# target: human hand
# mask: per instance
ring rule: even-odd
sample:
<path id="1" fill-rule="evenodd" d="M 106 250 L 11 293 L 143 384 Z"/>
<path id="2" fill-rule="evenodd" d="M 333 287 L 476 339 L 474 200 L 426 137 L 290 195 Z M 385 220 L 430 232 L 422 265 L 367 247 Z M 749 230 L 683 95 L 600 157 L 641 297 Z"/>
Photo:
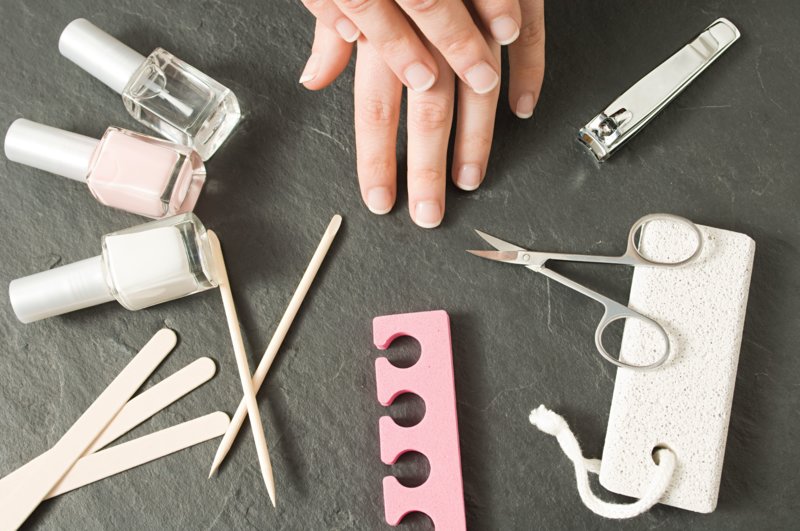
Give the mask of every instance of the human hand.
<path id="1" fill-rule="evenodd" d="M 358 175 L 363 199 L 372 212 L 382 215 L 390 211 L 396 199 L 396 140 L 402 85 L 369 40 L 362 37 L 359 41 L 354 94 Z M 428 53 L 433 57 L 440 76 L 426 92 L 408 92 L 408 183 L 410 216 L 419 226 L 430 228 L 440 225 L 444 212 L 447 149 L 452 119 L 455 85 L 453 72 L 431 43 L 426 43 Z M 499 86 L 486 93 L 479 94 L 461 80 L 458 84 L 459 101 L 452 174 L 456 185 L 465 190 L 475 190 L 483 180 L 490 152 Z M 509 101 L 518 116 L 527 118 L 531 116 L 540 90 L 544 68 L 544 43 L 543 0 L 522 0 L 523 20 L 530 20 L 513 50 L 508 50 L 511 67 Z M 314 46 L 300 81 L 311 90 L 321 89 L 331 83 L 348 64 L 353 46 L 317 20 Z M 500 62 L 499 45 L 483 36 L 495 61 Z"/>
<path id="2" fill-rule="evenodd" d="M 461 81 L 479 94 L 488 93 L 499 84 L 500 62 L 463 0 L 302 0 L 304 4 L 317 19 L 347 42 L 355 42 L 362 33 L 402 83 L 412 90 L 423 92 L 433 86 L 442 71 L 433 51 L 438 50 Z M 510 45 L 522 37 L 520 45 L 511 47 L 515 55 L 527 55 L 525 51 L 543 42 L 543 0 L 471 0 L 470 5 L 481 24 L 497 44 Z M 531 99 L 536 93 L 532 84 L 523 87 L 512 104 L 512 109 L 518 114 L 526 115 L 532 113 Z"/>

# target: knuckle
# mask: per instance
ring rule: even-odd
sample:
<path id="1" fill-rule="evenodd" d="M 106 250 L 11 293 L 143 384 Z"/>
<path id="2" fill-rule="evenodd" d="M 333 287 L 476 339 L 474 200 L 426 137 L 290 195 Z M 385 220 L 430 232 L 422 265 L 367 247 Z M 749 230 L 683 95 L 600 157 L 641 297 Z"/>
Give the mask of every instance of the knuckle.
<path id="1" fill-rule="evenodd" d="M 422 132 L 437 131 L 449 126 L 450 122 L 450 112 L 448 107 L 442 102 L 430 100 L 416 101 L 408 108 L 408 117 L 409 123 L 412 128 Z"/>
<path id="2" fill-rule="evenodd" d="M 444 171 L 439 169 L 425 168 L 417 168 L 410 172 L 409 173 L 409 177 L 417 184 L 435 184 L 444 181 L 445 177 Z"/>
<path id="3" fill-rule="evenodd" d="M 338 3 L 346 10 L 353 13 L 360 13 L 370 8 L 374 4 L 374 0 L 338 0 Z"/>
<path id="4" fill-rule="evenodd" d="M 406 10 L 418 13 L 424 13 L 432 11 L 438 8 L 441 4 L 441 0 L 401 0 L 401 3 Z"/>
<path id="5" fill-rule="evenodd" d="M 471 132 L 463 138 L 465 139 L 464 145 L 465 151 L 470 154 L 470 156 L 486 154 L 490 152 L 492 144 L 492 136 L 476 132 Z"/>
<path id="6" fill-rule="evenodd" d="M 379 156 L 359 157 L 358 166 L 358 172 L 360 178 L 378 182 L 389 182 L 395 178 L 396 164 L 387 157 L 378 155 Z"/>
<path id="7" fill-rule="evenodd" d="M 534 48 L 544 46 L 545 34 L 544 26 L 539 20 L 533 20 L 525 23 L 520 30 L 520 34 L 516 42 L 522 46 L 528 48 Z"/>
<path id="8" fill-rule="evenodd" d="M 325 6 L 328 0 L 302 0 L 303 5 L 313 13 L 321 11 Z"/>
<path id="9" fill-rule="evenodd" d="M 446 57 L 451 56 L 479 55 L 473 33 L 469 28 L 460 28 L 452 31 L 443 36 L 437 46 Z"/>
<path id="10" fill-rule="evenodd" d="M 544 74 L 544 64 L 539 62 L 530 65 L 522 64 L 517 64 L 513 65 L 510 75 L 511 79 L 511 86 L 520 88 L 522 90 L 532 91 L 534 94 L 534 104 L 541 87 Z"/>
<path id="11" fill-rule="evenodd" d="M 371 95 L 364 98 L 363 105 L 358 107 L 357 120 L 359 124 L 373 127 L 378 126 L 385 126 L 393 124 L 398 118 L 399 109 L 396 105 L 377 95 Z"/>
<path id="12" fill-rule="evenodd" d="M 407 53 L 412 47 L 408 36 L 401 33 L 393 33 L 395 34 L 385 36 L 381 38 L 376 39 L 373 43 L 380 51 L 384 57 L 399 57 Z"/>

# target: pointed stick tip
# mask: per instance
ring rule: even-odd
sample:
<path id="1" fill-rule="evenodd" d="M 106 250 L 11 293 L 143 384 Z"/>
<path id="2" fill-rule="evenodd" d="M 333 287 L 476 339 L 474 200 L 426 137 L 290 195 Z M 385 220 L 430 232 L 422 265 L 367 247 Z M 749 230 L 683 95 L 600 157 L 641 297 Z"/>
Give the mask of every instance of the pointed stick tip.
<path id="1" fill-rule="evenodd" d="M 208 479 L 209 479 L 217 473 L 219 466 L 219 464 L 218 459 L 215 458 L 214 462 L 213 462 L 210 470 L 208 475 Z"/>

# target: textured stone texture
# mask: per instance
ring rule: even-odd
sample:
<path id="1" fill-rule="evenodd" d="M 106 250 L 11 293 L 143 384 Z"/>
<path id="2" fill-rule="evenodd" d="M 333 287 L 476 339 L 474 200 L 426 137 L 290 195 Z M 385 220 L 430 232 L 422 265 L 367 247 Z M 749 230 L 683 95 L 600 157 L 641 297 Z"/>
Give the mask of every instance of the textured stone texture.
<path id="1" fill-rule="evenodd" d="M 160 45 L 235 89 L 248 113 L 241 129 L 208 164 L 209 182 L 196 212 L 222 239 L 246 337 L 254 357 L 260 356 L 331 214 L 343 214 L 344 227 L 259 397 L 277 474 L 278 510 L 269 506 L 247 427 L 216 479 L 205 480 L 216 445 L 208 443 L 43 504 L 29 522 L 45 529 L 384 529 L 380 482 L 388 467 L 380 463 L 377 430 L 383 408 L 376 402 L 370 320 L 377 315 L 443 308 L 450 313 L 468 525 L 473 529 L 794 528 L 798 513 L 800 335 L 799 150 L 800 64 L 795 54 L 800 5 L 796 1 L 631 2 L 548 2 L 548 70 L 541 100 L 532 121 L 518 121 L 501 103 L 492 160 L 484 187 L 470 194 L 448 189 L 448 216 L 437 231 L 418 230 L 408 218 L 404 192 L 394 213 L 376 218 L 361 205 L 355 178 L 350 71 L 323 93 L 310 94 L 296 84 L 312 39 L 312 20 L 298 1 L 4 1 L 0 3 L 0 128 L 21 116 L 96 136 L 110 124 L 139 129 L 113 93 L 57 54 L 57 35 L 70 20 L 85 15 L 144 53 Z M 592 335 L 601 310 L 597 304 L 526 270 L 480 260 L 463 252 L 483 244 L 470 230 L 477 227 L 524 246 L 580 252 L 622 252 L 629 225 L 642 214 L 669 211 L 700 223 L 750 234 L 757 250 L 718 510 L 706 516 L 661 506 L 634 522 L 605 522 L 581 507 L 570 466 L 554 443 L 527 423 L 528 412 L 542 402 L 563 413 L 579 434 L 587 455 L 600 455 L 616 371 L 595 353 Z M 156 329 L 166 323 L 180 333 L 180 343 L 155 380 L 206 354 L 220 363 L 216 378 L 133 432 L 139 434 L 218 409 L 232 412 L 241 395 L 219 296 L 213 291 L 133 314 L 113 304 L 30 325 L 18 324 L 0 289 L 0 471 L 4 475 L 54 443 Z M 100 235 L 141 222 L 139 218 L 99 206 L 81 186 L 0 159 L 0 285 L 28 273 L 97 254 Z M 744 37 L 609 163 L 599 167 L 574 140 L 575 132 L 611 100 L 720 15 L 738 24 Z M 632 272 L 626 268 L 563 265 L 558 269 L 616 298 L 625 300 Z M 405 461 L 399 470 L 417 482 L 425 463 Z M 420 403 L 411 401 L 390 407 L 397 415 L 419 415 Z M 417 517 L 406 529 L 424 529 L 427 522 Z"/>
<path id="2" fill-rule="evenodd" d="M 629 305 L 662 325 L 669 337 L 671 350 L 670 362 L 652 371 L 619 370 L 617 374 L 603 452 L 600 481 L 603 486 L 617 493 L 640 497 L 647 492 L 657 469 L 651 454 L 657 446 L 667 447 L 677 455 L 677 466 L 662 501 L 672 506 L 705 513 L 713 511 L 717 504 L 739 356 L 756 243 L 745 235 L 700 225 L 704 244 L 697 260 L 680 268 L 637 268 L 633 276 Z M 648 224 L 641 232 L 641 249 L 647 257 L 668 262 L 689 256 L 696 248 L 696 238 L 687 237 L 687 230 L 679 224 L 664 221 Z M 644 364 L 653 357 L 648 350 L 661 343 L 655 328 L 635 319 L 626 321 L 619 357 L 629 363 Z"/>

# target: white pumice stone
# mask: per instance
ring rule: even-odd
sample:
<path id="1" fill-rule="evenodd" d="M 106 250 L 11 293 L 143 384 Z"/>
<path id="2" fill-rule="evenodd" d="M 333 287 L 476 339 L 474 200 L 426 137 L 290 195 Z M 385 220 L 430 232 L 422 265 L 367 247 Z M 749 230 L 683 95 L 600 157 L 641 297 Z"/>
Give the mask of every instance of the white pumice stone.
<path id="1" fill-rule="evenodd" d="M 601 484 L 610 491 L 639 498 L 651 482 L 656 469 L 652 456 L 655 447 L 667 446 L 677 455 L 677 468 L 661 503 L 701 513 L 713 512 L 717 502 L 756 242 L 744 234 L 699 226 L 704 238 L 702 251 L 697 260 L 681 268 L 637 267 L 634 273 L 629 302 L 630 307 L 657 321 L 665 328 L 671 343 L 671 357 L 663 367 L 647 372 L 618 369 L 605 441 L 600 477 Z M 650 258 L 673 259 L 691 253 L 692 240 L 672 222 L 650 223 L 643 231 L 640 245 L 643 253 Z M 658 338 L 646 325 L 633 319 L 625 323 L 620 353 L 622 361 L 639 364 L 647 363 Z"/>

